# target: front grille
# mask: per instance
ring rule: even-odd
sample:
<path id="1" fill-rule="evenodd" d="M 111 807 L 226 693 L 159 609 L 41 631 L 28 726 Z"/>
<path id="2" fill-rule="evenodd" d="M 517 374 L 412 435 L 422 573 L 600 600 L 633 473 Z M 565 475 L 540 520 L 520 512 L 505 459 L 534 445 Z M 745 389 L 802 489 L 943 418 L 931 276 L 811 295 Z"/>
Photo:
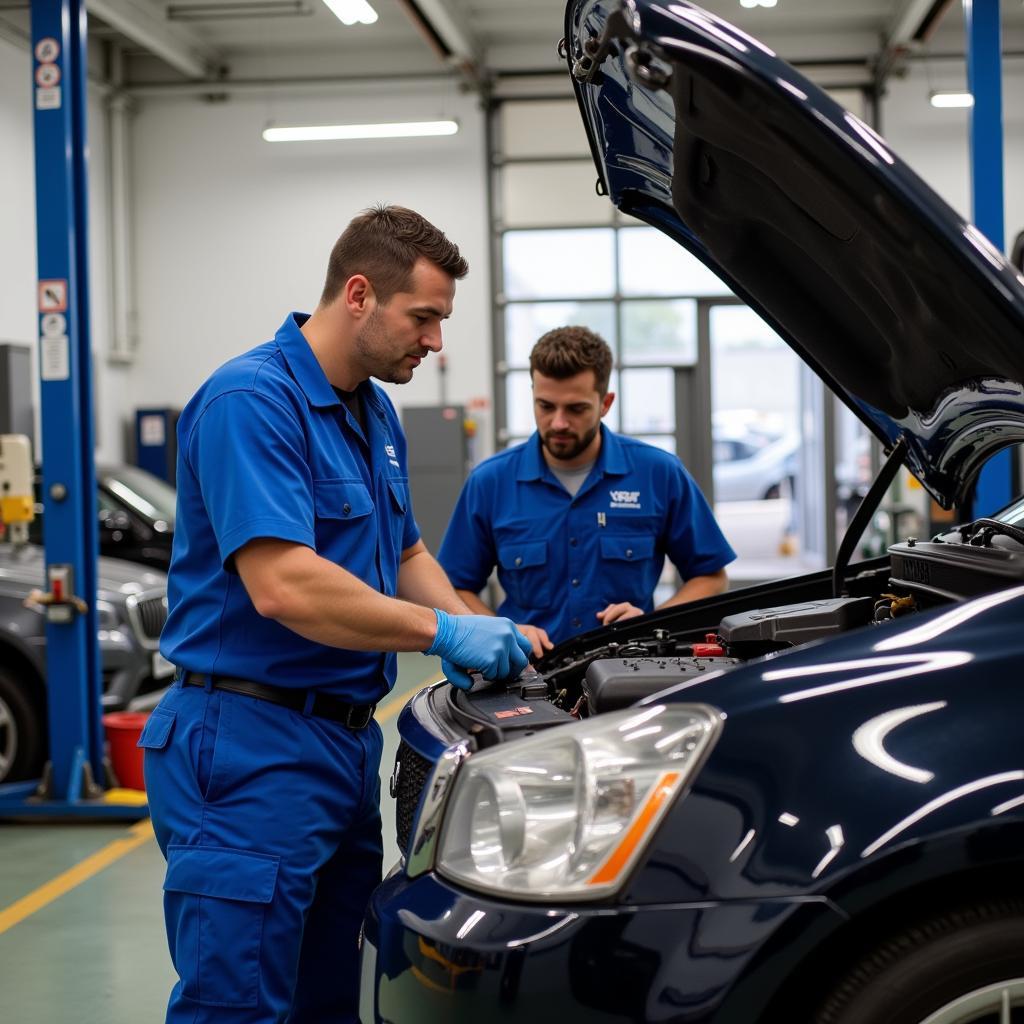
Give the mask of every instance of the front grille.
<path id="1" fill-rule="evenodd" d="M 129 597 L 127 601 L 128 618 L 139 641 L 144 647 L 155 649 L 158 645 L 160 634 L 167 617 L 167 598 L 165 592 L 151 592 L 138 596 Z"/>
<path id="2" fill-rule="evenodd" d="M 403 854 L 407 854 L 414 818 L 421 794 L 433 768 L 432 764 L 414 750 L 403 739 L 400 743 L 396 756 L 397 786 L 395 794 L 396 804 L 396 829 L 398 845 Z"/>

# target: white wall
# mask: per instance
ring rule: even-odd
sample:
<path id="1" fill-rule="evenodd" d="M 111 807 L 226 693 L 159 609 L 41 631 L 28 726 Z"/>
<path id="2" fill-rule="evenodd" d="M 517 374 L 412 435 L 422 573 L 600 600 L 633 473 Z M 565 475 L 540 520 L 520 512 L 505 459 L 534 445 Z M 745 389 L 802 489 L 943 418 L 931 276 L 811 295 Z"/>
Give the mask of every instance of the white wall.
<path id="1" fill-rule="evenodd" d="M 0 148 L 0 341 L 17 342 L 36 349 L 36 229 L 33 119 L 31 84 L 32 68 L 28 44 L 22 48 L 0 38 L 0 136 L 5 142 Z M 122 454 L 121 416 L 124 388 L 123 372 L 108 366 L 104 357 L 109 332 L 110 316 L 108 258 L 108 181 L 105 109 L 100 95 L 90 88 L 88 111 L 89 189 L 90 320 L 96 400 L 97 457 L 102 460 L 118 459 Z"/>
<path id="2" fill-rule="evenodd" d="M 133 403 L 183 403 L 212 369 L 231 356 L 271 338 L 289 310 L 311 310 L 318 301 L 330 248 L 352 215 L 375 202 L 398 203 L 418 210 L 455 240 L 470 263 L 470 274 L 458 287 L 454 313 L 445 330 L 449 401 L 456 402 L 491 392 L 491 337 L 483 118 L 473 97 L 460 95 L 452 86 L 405 87 L 404 92 L 375 85 L 372 95 L 260 97 L 238 96 L 214 105 L 194 97 L 143 99 L 134 126 L 135 215 L 140 346 L 131 374 Z M 271 121 L 281 124 L 430 119 L 453 116 L 461 126 L 455 137 L 383 142 L 268 144 L 260 131 Z M 436 359 L 430 358 L 418 369 L 412 384 L 389 389 L 396 404 L 434 404 L 440 399 Z"/>

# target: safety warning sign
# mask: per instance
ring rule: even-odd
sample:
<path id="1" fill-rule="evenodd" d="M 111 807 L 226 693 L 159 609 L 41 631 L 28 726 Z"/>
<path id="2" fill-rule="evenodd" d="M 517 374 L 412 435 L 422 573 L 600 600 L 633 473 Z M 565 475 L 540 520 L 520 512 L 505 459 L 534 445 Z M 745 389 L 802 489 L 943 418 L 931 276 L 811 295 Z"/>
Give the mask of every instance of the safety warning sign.
<path id="1" fill-rule="evenodd" d="M 45 37 L 36 43 L 34 50 L 34 54 L 37 61 L 41 63 L 50 63 L 55 62 L 60 53 L 60 46 L 58 40 L 52 37 Z"/>
<path id="2" fill-rule="evenodd" d="M 67 311 L 67 281 L 60 279 L 54 280 L 39 280 L 39 313 L 62 312 Z"/>
<path id="3" fill-rule="evenodd" d="M 35 79 L 36 83 L 39 87 L 46 88 L 54 87 L 60 82 L 61 74 L 60 68 L 57 64 L 49 63 L 37 65 L 35 72 Z"/>

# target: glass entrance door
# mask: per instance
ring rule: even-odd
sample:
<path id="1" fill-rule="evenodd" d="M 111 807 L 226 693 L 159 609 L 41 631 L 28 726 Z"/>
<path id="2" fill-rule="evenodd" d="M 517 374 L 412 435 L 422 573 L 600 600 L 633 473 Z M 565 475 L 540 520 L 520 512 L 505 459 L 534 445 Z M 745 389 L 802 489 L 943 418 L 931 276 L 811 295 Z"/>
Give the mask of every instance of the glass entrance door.
<path id="1" fill-rule="evenodd" d="M 729 569 L 732 586 L 778 578 L 825 564 L 819 552 L 809 552 L 802 509 L 806 508 L 806 438 L 815 431 L 808 428 L 800 359 L 750 307 L 736 303 L 710 303 L 707 309 L 708 358 L 710 363 L 712 492 L 716 517 L 739 557 Z"/>

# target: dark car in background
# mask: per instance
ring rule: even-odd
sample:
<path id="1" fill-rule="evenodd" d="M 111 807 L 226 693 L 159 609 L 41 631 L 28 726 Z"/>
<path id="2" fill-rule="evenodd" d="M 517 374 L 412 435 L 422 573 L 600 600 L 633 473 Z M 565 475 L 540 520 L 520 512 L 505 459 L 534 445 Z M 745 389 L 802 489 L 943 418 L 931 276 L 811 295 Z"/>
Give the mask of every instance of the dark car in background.
<path id="1" fill-rule="evenodd" d="M 1024 500 L 936 537 L 895 543 L 878 559 L 849 564 L 859 534 L 901 464 L 946 508 L 961 502 L 988 456 L 1024 437 L 1024 278 L 976 230 L 946 206 L 869 128 L 748 35 L 688 2 L 572 0 L 566 14 L 565 53 L 603 189 L 622 211 L 658 227 L 704 261 L 803 357 L 878 439 L 888 456 L 830 570 L 740 590 L 628 621 L 565 641 L 511 684 L 476 683 L 469 693 L 438 684 L 417 694 L 400 717 L 401 742 L 392 778 L 401 861 L 373 895 L 364 926 L 361 1020 L 396 1024 L 500 1019 L 535 1024 L 593 1021 L 689 1024 L 996 1024 L 1024 1015 L 1024 686 Z M 644 520 L 620 516 L 611 529 L 642 536 Z"/>
<path id="2" fill-rule="evenodd" d="M 126 560 L 164 570 L 169 566 L 174 532 L 176 491 L 169 483 L 139 467 L 127 465 L 97 465 L 96 470 L 98 506 L 99 551 L 101 555 Z M 38 544 L 43 544 L 44 506 L 40 493 L 41 479 L 37 477 L 36 518 L 30 527 L 30 540 Z"/>
<path id="3" fill-rule="evenodd" d="M 41 587 L 45 578 L 45 559 L 42 547 L 30 543 L 19 546 L 0 544 L 0 783 L 38 777 L 47 754 L 46 621 L 43 607 L 25 603 L 31 591 Z M 98 564 L 97 616 L 103 685 L 102 703 L 104 712 L 124 709 L 134 699 L 166 687 L 174 669 L 158 652 L 158 640 L 167 613 L 166 576 L 161 572 L 121 560 L 100 557 Z"/>

